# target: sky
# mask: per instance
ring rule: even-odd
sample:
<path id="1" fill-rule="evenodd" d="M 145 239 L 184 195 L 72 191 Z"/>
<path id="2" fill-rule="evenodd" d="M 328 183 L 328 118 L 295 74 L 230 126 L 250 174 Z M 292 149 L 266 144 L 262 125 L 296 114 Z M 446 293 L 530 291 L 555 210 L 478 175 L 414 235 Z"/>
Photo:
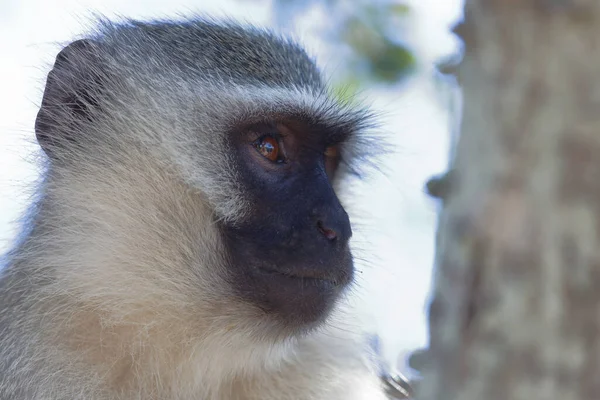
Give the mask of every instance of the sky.
<path id="1" fill-rule="evenodd" d="M 435 86 L 425 74 L 404 85 L 368 90 L 364 94 L 381 116 L 382 131 L 392 137 L 396 152 L 388 158 L 385 165 L 386 175 L 375 176 L 357 186 L 355 197 L 357 205 L 353 211 L 359 222 L 355 228 L 354 246 L 362 261 L 358 261 L 359 284 L 355 292 L 355 300 L 361 320 L 368 330 L 381 336 L 387 362 L 406 372 L 403 355 L 407 352 L 427 345 L 427 331 L 425 309 L 431 281 L 436 217 L 436 205 L 424 195 L 422 187 L 428 176 L 444 171 L 447 161 L 449 117 L 436 99 Z M 33 126 L 42 93 L 45 77 L 60 47 L 88 28 L 91 12 L 112 16 L 124 16 L 137 18 L 170 17 L 198 12 L 218 16 L 227 16 L 265 26 L 273 25 L 271 1 L 243 0 L 128 0 L 1 0 L 0 5 L 0 192 L 0 253 L 6 251 L 17 230 L 15 222 L 23 212 L 38 172 L 31 155 L 37 151 Z M 447 28 L 461 13 L 459 0 L 412 0 L 413 13 L 409 41 L 415 45 L 419 56 L 427 62 L 451 50 L 455 44 Z M 326 73 L 335 69 L 336 58 L 330 46 L 326 46 L 313 28 L 327 22 L 327 15 L 317 8 L 308 10 L 288 27 L 292 34 L 305 45 Z"/>

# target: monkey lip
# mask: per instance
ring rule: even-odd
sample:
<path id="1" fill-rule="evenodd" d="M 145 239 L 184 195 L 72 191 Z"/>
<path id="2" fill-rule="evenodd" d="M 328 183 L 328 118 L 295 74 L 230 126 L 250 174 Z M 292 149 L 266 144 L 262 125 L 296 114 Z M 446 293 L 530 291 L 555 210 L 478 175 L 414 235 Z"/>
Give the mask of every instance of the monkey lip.
<path id="1" fill-rule="evenodd" d="M 281 278 L 285 278 L 309 284 L 316 284 L 320 286 L 330 287 L 332 288 L 343 285 L 346 279 L 338 277 L 327 276 L 320 272 L 313 270 L 306 270 L 301 273 L 294 273 L 267 267 L 259 267 L 258 269 L 261 273 Z"/>

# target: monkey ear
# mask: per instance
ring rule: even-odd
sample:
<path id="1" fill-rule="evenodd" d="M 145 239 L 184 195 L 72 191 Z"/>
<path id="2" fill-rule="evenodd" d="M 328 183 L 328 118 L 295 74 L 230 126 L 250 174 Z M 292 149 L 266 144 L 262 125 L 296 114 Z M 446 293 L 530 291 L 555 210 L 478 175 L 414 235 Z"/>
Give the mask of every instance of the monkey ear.
<path id="1" fill-rule="evenodd" d="M 98 107 L 98 96 L 100 92 L 102 77 L 102 64 L 98 50 L 98 43 L 87 39 L 72 42 L 57 55 L 53 68 L 48 75 L 41 106 L 36 118 L 35 129 L 37 140 L 44 151 L 51 157 L 59 150 L 79 141 L 77 136 L 82 123 L 92 119 L 92 110 Z"/>

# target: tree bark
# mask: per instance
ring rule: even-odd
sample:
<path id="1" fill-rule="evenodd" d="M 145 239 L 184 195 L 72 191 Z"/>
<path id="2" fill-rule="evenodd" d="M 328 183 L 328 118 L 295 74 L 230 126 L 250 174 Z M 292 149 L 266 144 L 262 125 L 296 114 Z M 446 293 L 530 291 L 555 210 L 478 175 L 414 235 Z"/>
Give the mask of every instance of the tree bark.
<path id="1" fill-rule="evenodd" d="M 600 399 L 600 0 L 483 0 L 466 3 L 466 21 L 459 29 L 467 50 L 458 75 L 464 90 L 464 127 L 452 162 L 453 180 L 440 220 L 434 298 L 430 308 L 431 362 L 417 396 L 424 400 Z"/>

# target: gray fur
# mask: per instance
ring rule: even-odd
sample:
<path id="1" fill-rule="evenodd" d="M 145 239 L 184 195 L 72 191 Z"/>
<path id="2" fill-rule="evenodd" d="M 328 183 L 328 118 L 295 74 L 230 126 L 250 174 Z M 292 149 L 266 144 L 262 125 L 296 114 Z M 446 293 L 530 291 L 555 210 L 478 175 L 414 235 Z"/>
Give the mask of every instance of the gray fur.
<path id="1" fill-rule="evenodd" d="M 238 300 L 225 284 L 226 264 L 215 219 L 236 223 L 251 209 L 227 151 L 226 132 L 239 121 L 259 119 L 266 113 L 301 114 L 324 123 L 343 124 L 355 136 L 342 151 L 350 162 L 366 122 L 365 111 L 341 105 L 329 97 L 315 65 L 298 45 L 261 30 L 197 19 L 187 21 L 115 24 L 104 22 L 83 42 L 60 54 L 48 80 L 47 92 L 38 119 L 38 136 L 50 158 L 21 240 L 9 254 L 0 285 L 0 400 L 88 400 L 349 399 L 384 399 L 377 379 L 367 363 L 358 337 L 350 334 L 341 320 L 343 304 L 322 328 L 304 336 L 281 337 L 257 309 Z M 55 98 L 75 100 L 89 113 L 86 118 L 75 119 L 69 106 Z"/>

